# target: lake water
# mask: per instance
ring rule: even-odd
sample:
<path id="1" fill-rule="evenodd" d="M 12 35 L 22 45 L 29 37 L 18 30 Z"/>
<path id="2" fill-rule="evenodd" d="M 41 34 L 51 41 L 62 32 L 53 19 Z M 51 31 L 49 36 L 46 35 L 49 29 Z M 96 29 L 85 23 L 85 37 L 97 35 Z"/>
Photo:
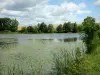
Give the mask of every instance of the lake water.
<path id="1" fill-rule="evenodd" d="M 34 71 L 40 72 L 39 71 L 37 71 L 41 69 L 41 73 L 42 71 L 43 75 L 47 75 L 52 69 L 53 65 L 53 53 L 55 53 L 59 52 L 59 51 L 64 49 L 69 51 L 70 52 L 74 52 L 76 48 L 80 48 L 81 51 L 84 52 L 85 48 L 83 41 L 81 39 L 81 35 L 79 34 L 0 34 L 0 63 L 4 66 L 5 66 L 3 70 L 5 69 L 6 70 L 2 73 L 5 75 L 9 75 L 6 73 L 8 73 L 7 71 L 8 69 L 12 69 L 13 66 L 18 66 L 18 69 L 22 68 L 25 73 L 24 75 L 31 75 L 30 73 L 30 69 L 32 70 L 33 67 Z"/>

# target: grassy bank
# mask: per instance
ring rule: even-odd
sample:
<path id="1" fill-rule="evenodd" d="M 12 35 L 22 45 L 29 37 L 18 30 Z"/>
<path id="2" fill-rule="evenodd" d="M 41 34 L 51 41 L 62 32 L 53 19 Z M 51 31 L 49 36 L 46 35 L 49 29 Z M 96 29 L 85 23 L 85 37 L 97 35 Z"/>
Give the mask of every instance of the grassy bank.
<path id="1" fill-rule="evenodd" d="M 61 55 L 56 54 L 58 55 L 55 55 L 54 60 L 55 66 L 55 70 L 57 74 L 58 75 L 100 75 L 100 46 L 98 46 L 96 50 L 92 53 L 90 54 L 86 54 L 82 56 L 81 56 L 79 52 L 77 52 L 75 56 L 72 56 L 68 53 L 64 51 L 59 54 Z"/>
<path id="2" fill-rule="evenodd" d="M 85 60 L 87 60 L 88 64 L 87 68 L 90 69 L 88 73 L 90 74 L 88 75 L 100 75 L 100 46 L 98 46 L 96 50 L 92 53 L 85 56 Z"/>
<path id="3" fill-rule="evenodd" d="M 0 31 L 0 34 L 22 34 L 18 32 L 12 32 Z"/>
<path id="4" fill-rule="evenodd" d="M 54 61 L 53 59 L 54 64 L 52 70 L 52 72 L 50 72 L 50 75 L 100 75 L 100 46 L 97 47 L 97 48 L 93 53 L 89 54 L 81 55 L 79 48 L 78 50 L 77 48 L 76 53 L 75 55 L 70 53 L 66 50 L 61 50 L 61 52 L 54 54 L 53 53 L 54 59 L 53 57 Z M 33 68 L 36 67 L 31 65 L 29 71 L 27 71 L 27 72 L 23 70 L 23 68 L 18 65 L 8 66 L 9 67 L 5 66 L 2 66 L 0 63 L 0 75 L 43 75 L 42 72 L 42 66 L 39 67 L 41 68 L 35 69 Z M 6 69 L 3 69 L 3 67 L 6 67 Z M 49 75 L 48 73 L 47 75 Z"/>

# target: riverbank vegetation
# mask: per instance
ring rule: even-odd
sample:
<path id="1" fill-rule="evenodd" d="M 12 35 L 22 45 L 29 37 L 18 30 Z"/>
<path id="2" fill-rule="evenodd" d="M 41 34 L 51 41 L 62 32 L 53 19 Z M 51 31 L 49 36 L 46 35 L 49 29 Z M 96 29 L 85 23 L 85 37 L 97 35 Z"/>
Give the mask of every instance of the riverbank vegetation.
<path id="1" fill-rule="evenodd" d="M 84 53 L 80 52 L 82 51 L 77 48 L 76 50 L 76 54 L 72 54 L 72 53 L 70 54 L 69 52 L 65 52 L 68 50 L 61 50 L 61 52 L 56 54 L 54 54 L 54 60 L 56 71 L 57 74 L 55 75 L 99 75 L 100 73 L 100 58 L 99 60 L 100 52 L 100 26 L 95 23 L 95 19 L 91 17 L 86 17 L 88 18 L 85 18 L 82 24 L 83 24 L 83 29 L 82 29 L 83 31 L 86 35 L 83 40 L 85 42 L 86 48 L 86 52 Z"/>

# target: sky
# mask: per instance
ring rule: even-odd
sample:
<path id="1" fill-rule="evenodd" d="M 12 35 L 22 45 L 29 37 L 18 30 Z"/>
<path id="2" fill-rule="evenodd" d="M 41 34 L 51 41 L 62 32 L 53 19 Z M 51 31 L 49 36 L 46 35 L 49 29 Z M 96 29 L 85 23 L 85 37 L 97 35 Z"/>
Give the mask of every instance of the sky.
<path id="1" fill-rule="evenodd" d="M 1 19 L 3 17 L 8 17 L 13 19 L 17 19 L 19 21 L 20 25 L 37 25 L 38 23 L 45 22 L 47 24 L 64 24 L 62 23 L 70 21 L 73 22 L 82 23 L 82 22 L 87 16 L 91 16 L 95 18 L 96 20 L 96 22 L 100 22 L 100 0 L 0 0 L 0 15 Z"/>

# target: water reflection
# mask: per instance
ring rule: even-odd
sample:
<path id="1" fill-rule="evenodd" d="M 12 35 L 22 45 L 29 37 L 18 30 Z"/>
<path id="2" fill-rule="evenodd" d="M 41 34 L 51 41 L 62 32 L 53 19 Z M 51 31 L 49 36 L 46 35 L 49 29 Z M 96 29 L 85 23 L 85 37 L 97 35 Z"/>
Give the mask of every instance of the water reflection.
<path id="1" fill-rule="evenodd" d="M 18 42 L 21 42 L 17 40 L 19 39 L 15 38 L 0 38 L 0 49 L 1 51 L 6 50 L 10 50 L 8 49 L 15 48 L 18 44 Z M 26 39 L 32 41 L 32 40 L 36 40 L 40 41 L 39 40 L 44 42 L 42 43 L 46 43 L 43 41 L 52 42 L 75 42 L 79 39 L 77 38 L 66 38 L 62 39 L 55 38 L 51 39 Z M 24 39 L 24 41 L 25 41 L 25 40 Z"/>
<path id="2" fill-rule="evenodd" d="M 0 38 L 0 49 L 1 51 L 6 50 L 8 50 L 12 48 L 15 48 L 18 43 L 18 40 L 15 38 Z"/>
<path id="3" fill-rule="evenodd" d="M 59 39 L 55 38 L 53 39 L 38 39 L 38 40 L 42 41 L 46 41 L 59 42 L 75 42 L 79 39 L 77 38 L 69 38 Z M 31 38 L 31 40 L 32 40 L 32 39 Z"/>
<path id="4" fill-rule="evenodd" d="M 77 38 L 68 38 L 64 39 L 64 42 L 76 42 L 77 40 Z"/>

